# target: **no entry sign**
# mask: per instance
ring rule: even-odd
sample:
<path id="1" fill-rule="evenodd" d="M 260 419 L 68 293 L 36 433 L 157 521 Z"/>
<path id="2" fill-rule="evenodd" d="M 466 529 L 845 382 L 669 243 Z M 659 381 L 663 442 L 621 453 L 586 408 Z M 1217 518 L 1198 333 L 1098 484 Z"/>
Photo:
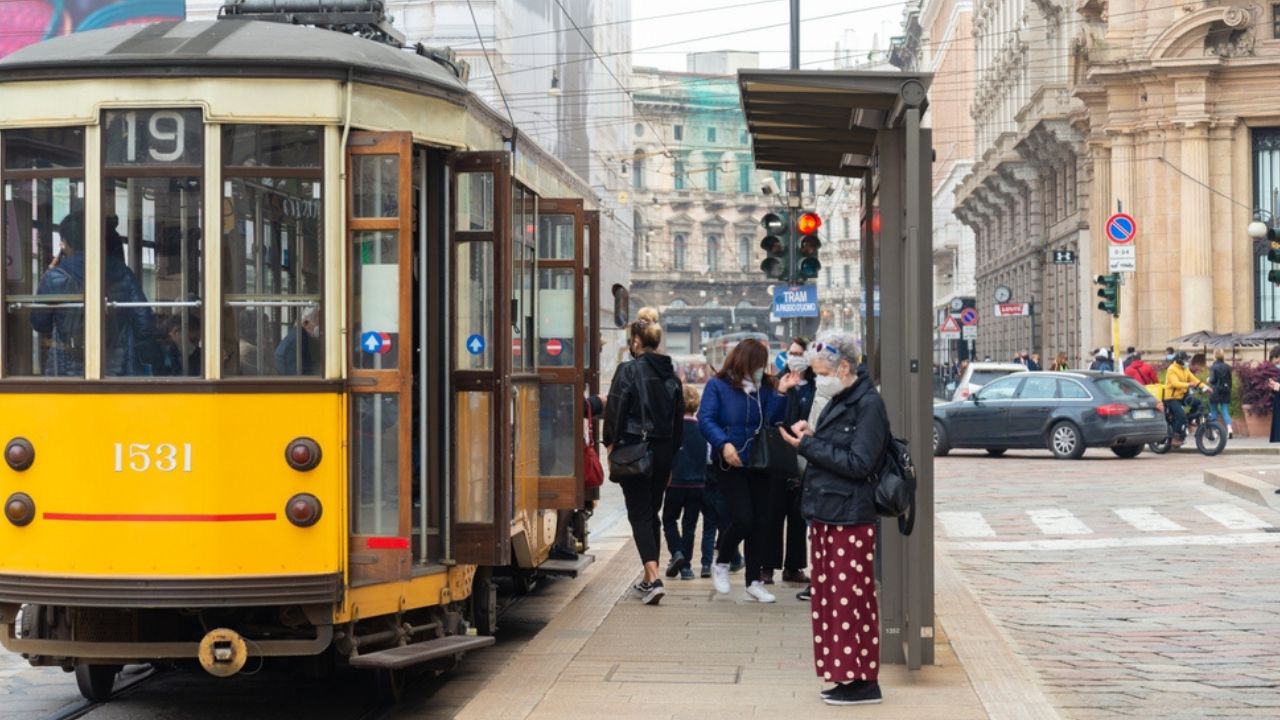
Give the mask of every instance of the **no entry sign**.
<path id="1" fill-rule="evenodd" d="M 563 349 L 561 341 L 558 339 L 549 339 L 546 344 L 546 351 L 549 356 L 556 357 L 560 355 Z"/>
<path id="2" fill-rule="evenodd" d="M 1106 234 L 1112 244 L 1125 245 L 1132 243 L 1136 234 L 1136 221 L 1130 215 L 1122 213 L 1116 213 L 1109 218 L 1105 226 Z"/>

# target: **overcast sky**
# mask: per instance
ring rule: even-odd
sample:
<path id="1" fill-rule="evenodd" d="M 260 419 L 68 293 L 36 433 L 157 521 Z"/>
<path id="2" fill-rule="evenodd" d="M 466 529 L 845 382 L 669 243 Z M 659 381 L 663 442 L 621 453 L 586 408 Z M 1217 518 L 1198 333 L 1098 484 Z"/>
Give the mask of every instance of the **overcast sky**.
<path id="1" fill-rule="evenodd" d="M 685 52 L 718 50 L 761 50 L 760 67 L 786 67 L 788 63 L 790 0 L 645 0 L 632 0 L 634 66 L 653 66 L 670 70 L 685 70 Z M 899 34 L 904 3 L 891 0 L 801 0 L 801 69 L 831 68 L 837 42 L 862 60 L 872 48 L 874 36 L 879 35 L 879 49 L 887 48 L 888 37 Z M 703 9 L 707 11 L 650 20 L 646 18 Z M 696 39 L 725 33 L 732 34 L 706 39 Z M 752 29 L 770 25 L 781 26 L 757 30 Z M 664 47 L 644 50 L 659 45 Z"/>

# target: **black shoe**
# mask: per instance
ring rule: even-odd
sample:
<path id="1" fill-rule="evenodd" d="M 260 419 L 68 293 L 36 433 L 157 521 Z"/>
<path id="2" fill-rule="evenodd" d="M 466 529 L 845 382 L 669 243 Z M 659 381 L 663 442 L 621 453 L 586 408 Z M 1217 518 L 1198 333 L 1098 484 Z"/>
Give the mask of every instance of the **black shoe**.
<path id="1" fill-rule="evenodd" d="M 710 565 L 702 565 L 700 576 L 703 580 L 711 577 L 711 569 Z M 1280 490 L 1276 491 L 1280 493 Z"/>
<path id="2" fill-rule="evenodd" d="M 655 580 L 650 585 L 650 589 L 645 595 L 643 599 L 644 604 L 657 606 L 666 592 L 662 580 Z"/>
<path id="3" fill-rule="evenodd" d="M 874 681 L 858 681 L 839 686 L 831 692 L 823 696 L 823 701 L 830 705 L 853 705 L 878 704 L 882 702 L 882 695 L 878 683 Z"/>
<path id="4" fill-rule="evenodd" d="M 674 578 L 679 574 L 681 570 L 689 566 L 689 561 L 682 552 L 676 550 L 666 568 L 665 574 L 667 578 Z"/>
<path id="5" fill-rule="evenodd" d="M 554 545 L 550 552 L 550 559 L 575 561 L 578 560 L 579 556 L 577 552 L 566 548 L 560 545 Z"/>
<path id="6" fill-rule="evenodd" d="M 632 590 L 642 595 L 647 595 L 652 588 L 652 584 L 642 580 L 632 585 Z"/>
<path id="7" fill-rule="evenodd" d="M 774 585 L 774 570 L 762 570 L 759 578 L 762 583 L 766 585 Z"/>
<path id="8" fill-rule="evenodd" d="M 824 699 L 831 695 L 843 690 L 847 685 L 851 685 L 852 683 L 838 683 L 830 688 L 820 691 L 820 697 Z"/>
<path id="9" fill-rule="evenodd" d="M 796 599 L 798 600 L 807 602 L 811 600 L 812 596 L 812 587 L 810 586 L 796 594 Z"/>
<path id="10" fill-rule="evenodd" d="M 805 574 L 803 570 L 784 570 L 782 577 L 783 582 L 792 583 L 800 583 L 807 584 L 810 582 L 810 578 Z"/>

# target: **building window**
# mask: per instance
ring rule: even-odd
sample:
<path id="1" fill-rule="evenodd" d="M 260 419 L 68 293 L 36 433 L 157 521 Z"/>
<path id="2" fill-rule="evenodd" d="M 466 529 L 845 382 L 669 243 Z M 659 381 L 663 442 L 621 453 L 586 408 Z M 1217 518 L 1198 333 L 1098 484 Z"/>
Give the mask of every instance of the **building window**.
<path id="1" fill-rule="evenodd" d="M 676 190 L 681 190 L 685 189 L 685 165 L 684 161 L 678 159 L 674 161 L 674 186 Z"/>
<path id="2" fill-rule="evenodd" d="M 752 238 L 748 236 L 740 236 L 739 241 L 739 266 L 742 271 L 748 271 L 750 266 L 750 251 Z"/>
<path id="3" fill-rule="evenodd" d="M 852 288 L 851 271 L 851 265 L 847 264 L 843 266 L 844 283 L 844 287 L 848 288 Z"/>
<path id="4" fill-rule="evenodd" d="M 706 136 L 707 142 L 713 143 L 717 141 L 717 129 L 714 127 L 708 127 L 706 132 Z"/>
<path id="5" fill-rule="evenodd" d="M 712 234 L 707 236 L 707 266 L 709 272 L 719 272 L 720 240 L 720 236 Z"/>
<path id="6" fill-rule="evenodd" d="M 686 241 L 686 237 L 683 233 L 678 233 L 674 236 L 673 251 L 673 269 L 678 270 L 685 270 Z"/>
<path id="7" fill-rule="evenodd" d="M 673 126 L 673 136 L 674 140 L 679 141 L 683 141 L 683 126 L 678 124 Z"/>
<path id="8" fill-rule="evenodd" d="M 752 167 L 749 161 L 739 157 L 739 176 L 738 178 L 739 192 L 743 193 L 747 193 L 751 192 Z"/>
<path id="9" fill-rule="evenodd" d="M 1252 144 L 1254 183 L 1253 207 L 1269 212 L 1274 219 L 1280 214 L 1280 127 L 1272 128 L 1257 128 L 1252 131 Z M 1273 269 L 1280 269 L 1280 265 L 1274 265 L 1265 259 L 1270 243 L 1258 242 L 1254 244 L 1255 263 L 1254 284 L 1255 306 L 1255 324 L 1259 326 L 1280 324 L 1280 289 L 1268 281 L 1268 273 Z M 1273 218 L 1272 225 L 1278 224 Z"/>
<path id="10" fill-rule="evenodd" d="M 746 130 L 740 130 L 739 143 L 745 146 L 748 142 L 748 134 Z"/>
<path id="11" fill-rule="evenodd" d="M 644 133 L 644 126 L 640 123 L 636 123 L 634 126 L 634 133 L 637 138 L 643 137 Z"/>
<path id="12" fill-rule="evenodd" d="M 706 189 L 709 191 L 718 191 L 718 175 L 719 165 L 718 161 L 709 161 L 707 168 L 707 178 Z"/>
<path id="13" fill-rule="evenodd" d="M 1280 3 L 1272 5 L 1273 17 L 1273 38 L 1280 39 Z"/>
<path id="14" fill-rule="evenodd" d="M 852 225 L 850 216 L 846 215 L 843 219 L 844 231 L 844 235 L 845 239 L 851 239 L 853 235 L 852 230 Z"/>
<path id="15" fill-rule="evenodd" d="M 641 151 L 637 150 L 633 156 L 632 169 L 632 180 L 633 188 L 640 189 L 644 187 L 644 155 Z"/>

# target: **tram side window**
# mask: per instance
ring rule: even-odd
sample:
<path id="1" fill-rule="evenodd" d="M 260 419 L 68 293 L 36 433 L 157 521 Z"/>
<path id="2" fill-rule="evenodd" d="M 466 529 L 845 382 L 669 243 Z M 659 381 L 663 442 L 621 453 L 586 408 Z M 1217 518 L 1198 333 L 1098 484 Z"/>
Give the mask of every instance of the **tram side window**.
<path id="1" fill-rule="evenodd" d="M 533 193 L 517 183 L 512 183 L 512 190 L 512 326 L 512 369 L 517 372 L 532 372 L 534 368 L 533 335 L 534 306 L 533 288 L 535 265 L 535 247 L 534 243 L 537 199 Z"/>
<path id="2" fill-rule="evenodd" d="M 222 127 L 223 197 L 222 328 L 220 357 L 223 377 L 320 376 L 324 373 L 322 285 L 323 273 L 322 129 L 312 126 L 228 125 Z"/>
<path id="3" fill-rule="evenodd" d="M 103 377 L 157 376 L 203 377 L 202 337 L 203 297 L 203 130 L 201 110 L 194 109 L 107 110 L 103 115 L 104 162 L 102 196 L 105 225 L 103 234 L 104 270 Z"/>
<path id="4" fill-rule="evenodd" d="M 9 377 L 55 376 L 84 377 L 84 135 L 81 127 L 5 131 L 2 135 L 4 165 L 2 171 L 3 199 L 0 234 L 3 239 L 5 266 L 0 281 L 5 309 L 3 373 Z"/>
<path id="5" fill-rule="evenodd" d="M 455 368 L 459 370 L 492 370 L 494 366 L 494 351 L 493 347 L 495 291 L 494 251 L 491 232 L 494 227 L 494 194 L 492 174 L 487 172 L 469 172 L 458 175 L 456 231 L 460 234 L 455 252 L 456 295 L 455 300 Z M 467 239 L 465 233 L 485 233 L 476 239 Z"/>

